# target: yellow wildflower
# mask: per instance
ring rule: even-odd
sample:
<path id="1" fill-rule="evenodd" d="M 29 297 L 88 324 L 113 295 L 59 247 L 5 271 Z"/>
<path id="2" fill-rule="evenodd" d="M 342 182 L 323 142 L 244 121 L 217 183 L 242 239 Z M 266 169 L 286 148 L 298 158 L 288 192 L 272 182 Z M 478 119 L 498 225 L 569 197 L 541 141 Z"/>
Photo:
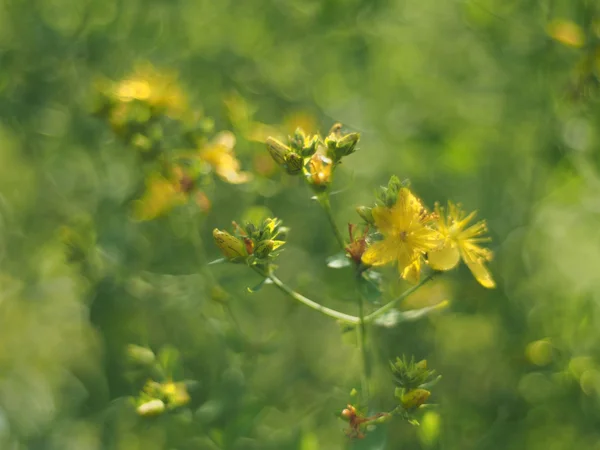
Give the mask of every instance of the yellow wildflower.
<path id="1" fill-rule="evenodd" d="M 492 240 L 482 235 L 488 230 L 485 221 L 480 221 L 470 226 L 467 225 L 474 219 L 476 211 L 466 215 L 459 205 L 448 202 L 447 216 L 444 216 L 445 210 L 436 204 L 437 227 L 443 237 L 443 244 L 440 248 L 428 253 L 428 261 L 430 266 L 437 270 L 449 270 L 455 267 L 461 258 L 469 268 L 479 283 L 487 288 L 495 288 L 495 282 L 484 264 L 492 259 L 493 254 L 489 249 L 483 248 L 478 244 Z"/>
<path id="2" fill-rule="evenodd" d="M 227 131 L 223 131 L 216 135 L 214 139 L 204 146 L 200 152 L 199 157 L 211 166 L 216 174 L 225 181 L 232 184 L 239 184 L 247 182 L 250 178 L 250 173 L 240 171 L 240 162 L 235 156 L 233 149 L 236 142 L 235 135 Z"/>
<path id="3" fill-rule="evenodd" d="M 308 169 L 307 173 L 309 182 L 314 186 L 318 188 L 326 188 L 331 182 L 332 175 L 333 161 L 327 157 L 316 152 L 309 160 Z"/>
<path id="4" fill-rule="evenodd" d="M 396 261 L 398 265 L 398 269 L 402 277 L 412 281 L 418 280 L 420 272 L 421 260 L 424 254 L 440 246 L 440 234 L 428 226 L 431 216 L 427 212 L 422 203 L 408 188 L 400 188 L 395 205 L 390 208 L 379 206 L 373 208 L 372 213 L 375 225 L 385 239 L 373 243 L 362 256 L 363 263 L 369 265 L 382 265 Z"/>
<path id="5" fill-rule="evenodd" d="M 151 106 L 165 111 L 169 115 L 176 117 L 182 116 L 187 110 L 187 104 L 185 95 L 178 82 L 177 74 L 168 72 L 160 72 L 150 64 L 141 64 L 136 67 L 134 71 L 130 76 L 116 84 L 113 90 L 113 95 L 123 103 L 127 103 L 136 100 L 145 102 Z"/>
<path id="6" fill-rule="evenodd" d="M 146 191 L 142 197 L 134 202 L 133 216 L 136 220 L 143 221 L 151 220 L 167 212 L 176 206 L 186 203 L 188 199 L 187 193 L 182 189 L 180 181 L 168 179 L 159 174 L 154 174 L 149 176 L 146 182 Z"/>
<path id="7" fill-rule="evenodd" d="M 557 19 L 553 21 L 548 25 L 547 30 L 549 36 L 565 45 L 578 48 L 584 47 L 585 41 L 585 37 L 584 32 L 580 26 L 570 21 Z"/>

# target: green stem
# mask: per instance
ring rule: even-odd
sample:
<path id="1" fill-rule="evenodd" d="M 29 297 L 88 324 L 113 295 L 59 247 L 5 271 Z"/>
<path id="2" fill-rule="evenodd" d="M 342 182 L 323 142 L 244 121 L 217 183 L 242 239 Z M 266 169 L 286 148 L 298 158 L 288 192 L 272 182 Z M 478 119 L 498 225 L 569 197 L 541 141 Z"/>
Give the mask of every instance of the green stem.
<path id="1" fill-rule="evenodd" d="M 395 307 L 397 303 L 409 296 L 433 278 L 439 272 L 432 272 L 423 278 L 419 283 L 403 292 L 400 296 L 392 300 L 380 308 L 365 317 L 364 321 L 368 323 L 374 321 L 378 317 L 384 314 Z"/>
<path id="2" fill-rule="evenodd" d="M 335 235 L 337 241 L 342 250 L 345 249 L 345 245 L 344 240 L 340 231 L 335 222 L 332 212 L 330 202 L 329 194 L 326 192 L 317 196 L 319 202 L 325 212 L 332 229 Z"/>
<path id="3" fill-rule="evenodd" d="M 367 339 L 364 309 L 364 302 L 362 294 L 359 291 L 358 296 L 359 324 L 357 328 L 357 338 L 359 349 L 361 353 L 362 363 L 361 383 L 362 393 L 362 400 L 365 405 L 368 405 L 369 399 L 369 385 L 370 367 L 366 345 Z"/>
<path id="4" fill-rule="evenodd" d="M 352 316 L 324 306 L 294 291 L 273 274 L 269 274 L 254 266 L 250 267 L 262 276 L 271 280 L 274 285 L 280 290 L 292 298 L 309 307 L 325 315 L 350 324 L 358 324 L 360 321 L 358 317 Z"/>

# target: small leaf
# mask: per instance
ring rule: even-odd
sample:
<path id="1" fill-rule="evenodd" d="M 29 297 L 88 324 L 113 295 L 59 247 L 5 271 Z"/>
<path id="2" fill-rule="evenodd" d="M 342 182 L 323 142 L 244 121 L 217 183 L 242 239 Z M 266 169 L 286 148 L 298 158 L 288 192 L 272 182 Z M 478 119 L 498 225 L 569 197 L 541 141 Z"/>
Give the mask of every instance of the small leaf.
<path id="1" fill-rule="evenodd" d="M 382 294 L 380 287 L 380 282 L 381 278 L 379 273 L 370 271 L 369 271 L 359 279 L 359 284 L 360 294 L 367 300 L 374 304 L 379 304 Z"/>
<path id="2" fill-rule="evenodd" d="M 217 259 L 212 261 L 207 264 L 208 265 L 213 265 L 223 263 L 227 261 L 227 259 L 225 258 L 219 258 Z"/>
<path id="3" fill-rule="evenodd" d="M 396 326 L 399 322 L 415 321 L 425 317 L 435 311 L 446 308 L 450 303 L 446 300 L 445 300 L 435 305 L 419 309 L 405 311 L 401 311 L 394 309 L 375 319 L 374 323 L 377 325 L 389 328 Z"/>
<path id="4" fill-rule="evenodd" d="M 161 367 L 165 373 L 167 377 L 171 377 L 174 371 L 179 360 L 179 351 L 175 348 L 171 346 L 165 346 L 158 352 L 157 359 Z"/>
<path id="5" fill-rule="evenodd" d="M 350 259 L 346 256 L 345 252 L 341 252 L 329 257 L 328 257 L 326 261 L 328 267 L 336 269 L 344 268 L 345 267 L 350 267 L 351 263 Z"/>
<path id="6" fill-rule="evenodd" d="M 252 294 L 253 293 L 257 292 L 265 285 L 272 284 L 272 282 L 269 278 L 265 278 L 258 283 L 258 284 L 251 288 L 252 287 L 249 287 L 247 288 L 247 292 Z"/>

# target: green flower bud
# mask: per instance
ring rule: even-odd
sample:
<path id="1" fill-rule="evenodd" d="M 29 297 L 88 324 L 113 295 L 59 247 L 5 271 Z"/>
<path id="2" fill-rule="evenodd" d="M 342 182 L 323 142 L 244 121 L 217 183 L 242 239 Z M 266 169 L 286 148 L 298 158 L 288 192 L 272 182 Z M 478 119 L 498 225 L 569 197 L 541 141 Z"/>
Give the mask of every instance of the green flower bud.
<path id="1" fill-rule="evenodd" d="M 289 147 L 277 140 L 269 136 L 266 140 L 267 149 L 269 153 L 273 159 L 278 165 L 283 166 L 286 164 L 286 156 L 292 151 Z"/>
<path id="2" fill-rule="evenodd" d="M 300 152 L 301 156 L 305 157 L 309 157 L 313 156 L 316 152 L 320 141 L 319 135 L 315 135 L 314 137 L 307 142 L 306 141 L 304 145 Z"/>
<path id="3" fill-rule="evenodd" d="M 162 400 L 156 399 L 151 400 L 139 405 L 136 410 L 137 414 L 141 416 L 147 417 L 156 416 L 162 414 L 165 410 L 165 404 Z"/>
<path id="4" fill-rule="evenodd" d="M 425 403 L 431 394 L 429 390 L 418 388 L 404 393 L 400 399 L 402 406 L 407 410 L 415 409 Z"/>
<path id="5" fill-rule="evenodd" d="M 155 360 L 155 356 L 153 352 L 149 349 L 144 347 L 133 344 L 129 344 L 127 347 L 127 355 L 129 359 L 133 362 L 137 364 L 144 365 L 148 365 L 152 364 Z"/>
<path id="6" fill-rule="evenodd" d="M 279 227 L 275 236 L 273 237 L 277 237 L 277 238 L 282 241 L 286 241 L 289 233 L 290 232 L 290 228 L 289 227 L 285 227 L 281 226 L 283 227 Z"/>
<path id="7" fill-rule="evenodd" d="M 336 155 L 340 160 L 342 156 L 347 156 L 353 153 L 358 142 L 360 138 L 360 133 L 349 133 L 337 141 L 336 148 Z"/>
<path id="8" fill-rule="evenodd" d="M 263 258 L 267 258 L 273 249 L 274 247 L 273 240 L 266 240 L 259 243 L 258 244 L 255 249 L 254 254 L 257 257 L 263 259 Z"/>
<path id="9" fill-rule="evenodd" d="M 360 206 L 356 208 L 356 210 L 358 214 L 366 223 L 370 225 L 374 225 L 374 219 L 372 213 L 372 208 L 364 206 Z"/>
<path id="10" fill-rule="evenodd" d="M 305 144 L 305 135 L 304 131 L 300 128 L 297 128 L 294 134 L 294 136 L 290 137 L 290 146 L 293 151 L 298 152 L 300 153 L 303 148 Z"/>
<path id="11" fill-rule="evenodd" d="M 286 165 L 285 163 L 286 170 L 288 174 L 293 175 L 299 174 L 302 170 L 304 163 L 304 159 L 299 154 L 291 152 L 293 153 L 288 153 L 285 159 Z"/>
<path id="12" fill-rule="evenodd" d="M 227 259 L 232 262 L 238 262 L 244 259 L 247 255 L 246 247 L 242 240 L 224 231 L 218 230 L 216 227 L 213 231 L 213 237 L 217 245 Z"/>

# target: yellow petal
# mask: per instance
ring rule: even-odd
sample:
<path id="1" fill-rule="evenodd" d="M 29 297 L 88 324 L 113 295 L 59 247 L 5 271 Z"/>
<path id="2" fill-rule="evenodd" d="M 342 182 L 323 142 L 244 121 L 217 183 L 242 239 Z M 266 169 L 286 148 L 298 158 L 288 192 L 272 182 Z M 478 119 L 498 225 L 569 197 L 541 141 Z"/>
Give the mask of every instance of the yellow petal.
<path id="1" fill-rule="evenodd" d="M 390 245 L 389 240 L 375 242 L 366 250 L 362 257 L 362 261 L 364 264 L 377 266 L 387 264 L 397 259 L 397 250 L 394 245 Z"/>
<path id="2" fill-rule="evenodd" d="M 459 263 L 460 257 L 459 249 L 449 243 L 440 249 L 428 252 L 427 257 L 429 265 L 434 269 L 444 271 L 449 270 L 455 267 Z"/>
<path id="3" fill-rule="evenodd" d="M 372 209 L 372 215 L 376 226 L 384 235 L 388 233 L 392 230 L 394 223 L 392 212 L 389 208 L 378 206 Z"/>
<path id="4" fill-rule="evenodd" d="M 410 283 L 415 284 L 419 282 L 421 269 L 421 258 L 420 256 L 417 258 L 401 272 L 401 277 L 406 280 Z"/>
<path id="5" fill-rule="evenodd" d="M 496 285 L 490 273 L 485 266 L 483 260 L 480 258 L 476 259 L 470 252 L 461 249 L 461 255 L 465 263 L 468 267 L 478 282 L 483 286 L 487 288 L 495 288 Z"/>

